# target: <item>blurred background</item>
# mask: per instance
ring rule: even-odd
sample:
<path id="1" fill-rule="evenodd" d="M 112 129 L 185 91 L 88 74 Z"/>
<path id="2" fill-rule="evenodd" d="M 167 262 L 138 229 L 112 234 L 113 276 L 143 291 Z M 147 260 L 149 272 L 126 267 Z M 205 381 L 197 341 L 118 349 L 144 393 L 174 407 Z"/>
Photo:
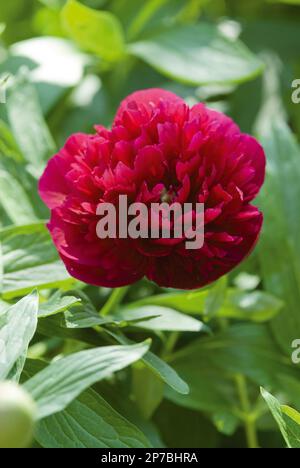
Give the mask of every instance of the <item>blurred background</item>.
<path id="1" fill-rule="evenodd" d="M 259 386 L 265 386 L 283 401 L 300 409 L 300 365 L 292 362 L 293 342 L 300 337 L 300 153 L 299 149 L 300 123 L 300 80 L 300 46 L 300 0 L 86 0 L 81 2 L 58 0 L 11 0 L 0 5 L 0 87 L 4 103 L 0 105 L 0 227 L 29 224 L 34 221 L 47 219 L 48 213 L 37 196 L 37 180 L 49 158 L 72 132 L 92 132 L 95 123 L 109 126 L 121 99 L 139 88 L 162 87 L 180 94 L 190 104 L 202 101 L 234 118 L 243 131 L 253 134 L 262 142 L 268 157 L 268 173 L 263 192 L 257 201 L 265 216 L 264 233 L 254 254 L 224 281 L 219 282 L 204 293 L 202 308 L 184 306 L 187 295 L 170 304 L 183 313 L 199 313 L 219 335 L 191 343 L 192 338 L 183 333 L 177 342 L 178 352 L 171 363 L 191 386 L 191 395 L 185 397 L 171 392 L 151 403 L 146 413 L 169 447 L 243 447 L 247 445 L 241 415 L 231 408 L 239 390 L 247 384 L 260 444 L 265 447 L 285 446 L 279 431 L 259 395 Z M 141 282 L 125 299 L 130 302 L 165 293 L 152 285 Z M 107 291 L 100 293 L 87 286 L 85 293 L 97 307 L 107 296 Z M 231 374 L 246 377 L 247 383 L 238 377 L 232 390 Z M 180 348 L 189 344 L 187 353 L 180 354 Z M 110 391 L 102 387 L 101 392 L 109 398 Z M 247 441 L 251 446 L 251 426 Z"/>

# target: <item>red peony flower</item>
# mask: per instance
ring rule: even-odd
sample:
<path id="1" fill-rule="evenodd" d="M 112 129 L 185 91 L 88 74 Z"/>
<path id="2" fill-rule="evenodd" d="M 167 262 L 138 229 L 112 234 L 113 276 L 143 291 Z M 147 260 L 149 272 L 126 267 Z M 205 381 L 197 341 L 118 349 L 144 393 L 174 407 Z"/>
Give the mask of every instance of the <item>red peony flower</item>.
<path id="1" fill-rule="evenodd" d="M 171 93 L 160 89 L 151 89 L 134 93 L 123 101 L 117 113 L 111 130 L 98 126 L 94 135 L 78 134 L 71 136 L 62 150 L 50 160 L 39 184 L 40 195 L 51 211 L 51 219 L 48 227 L 57 249 L 70 274 L 81 281 L 97 286 L 116 287 L 130 284 L 145 276 L 160 286 L 187 289 L 202 287 L 226 274 L 242 261 L 252 250 L 256 243 L 261 229 L 263 218 L 258 209 L 250 204 L 258 193 L 264 181 L 265 169 L 265 157 L 263 149 L 255 139 L 241 132 L 233 121 L 221 113 L 207 109 L 202 103 L 189 108 L 182 99 Z M 99 239 L 95 231 L 99 218 L 96 214 L 99 203 L 108 202 L 117 205 L 120 194 L 127 195 L 129 201 L 146 203 L 166 201 L 184 203 L 205 203 L 205 241 L 203 247 L 197 250 L 188 250 L 185 246 L 185 239 Z"/>

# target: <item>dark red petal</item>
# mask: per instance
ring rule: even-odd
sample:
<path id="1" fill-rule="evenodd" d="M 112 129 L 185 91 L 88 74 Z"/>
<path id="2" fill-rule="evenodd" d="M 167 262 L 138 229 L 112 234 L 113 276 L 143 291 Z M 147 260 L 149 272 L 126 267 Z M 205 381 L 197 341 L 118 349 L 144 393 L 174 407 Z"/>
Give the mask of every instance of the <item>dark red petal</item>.
<path id="1" fill-rule="evenodd" d="M 262 147 L 255 138 L 246 134 L 242 134 L 241 149 L 245 156 L 245 160 L 247 160 L 253 169 L 253 175 L 250 181 L 243 187 L 241 187 L 244 193 L 244 197 L 245 201 L 250 201 L 254 199 L 258 194 L 263 184 L 265 177 L 266 163 L 266 159 L 264 151 Z"/>
<path id="2" fill-rule="evenodd" d="M 138 108 L 142 107 L 152 112 L 156 108 L 160 102 L 164 102 L 175 104 L 184 104 L 183 99 L 179 97 L 175 94 L 166 90 L 158 88 L 151 88 L 132 93 L 122 101 L 115 118 L 114 123 L 117 124 L 122 117 L 125 111 L 135 106 Z"/>
<path id="3" fill-rule="evenodd" d="M 80 154 L 81 149 L 86 146 L 89 136 L 81 133 L 74 135 L 68 139 L 63 149 L 49 161 L 45 170 L 39 182 L 39 193 L 43 201 L 50 209 L 55 208 L 62 204 L 70 190 L 70 188 L 66 180 L 66 175 L 71 169 L 71 165 L 74 161 L 76 155 Z"/>

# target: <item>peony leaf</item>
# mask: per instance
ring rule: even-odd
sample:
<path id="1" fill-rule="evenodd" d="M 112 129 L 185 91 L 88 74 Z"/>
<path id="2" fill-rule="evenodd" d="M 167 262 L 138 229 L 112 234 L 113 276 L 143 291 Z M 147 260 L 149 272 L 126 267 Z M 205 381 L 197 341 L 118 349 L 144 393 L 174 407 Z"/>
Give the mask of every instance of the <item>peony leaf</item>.
<path id="1" fill-rule="evenodd" d="M 19 73 L 13 86 L 9 89 L 7 103 L 7 109 L 9 121 L 15 138 L 25 159 L 31 168 L 31 173 L 38 177 L 40 175 L 45 163 L 55 152 L 55 143 L 44 120 L 36 92 L 32 84 L 28 82 L 27 74 Z"/>
<path id="2" fill-rule="evenodd" d="M 35 287 L 39 289 L 45 289 L 50 287 L 71 286 L 75 281 L 70 277 L 61 261 L 60 261 L 55 248 L 43 223 L 37 223 L 30 225 L 0 229 L 0 241 L 2 245 L 3 279 L 2 293 L 4 298 L 8 298 L 20 296 L 29 292 Z"/>
<path id="3" fill-rule="evenodd" d="M 250 320 L 256 322 L 263 322 L 271 319 L 277 315 L 283 306 L 283 302 L 272 295 L 262 291 L 254 291 L 252 292 L 242 291 L 236 288 L 228 288 L 225 296 L 223 296 L 223 302 L 218 304 L 218 310 L 215 316 L 217 317 L 232 318 L 242 320 Z M 201 315 L 205 315 L 212 288 L 209 288 L 202 291 L 178 293 L 173 293 L 163 294 L 146 298 L 135 302 L 129 306 L 136 310 L 142 310 L 146 306 L 169 308 L 186 314 Z"/>
<path id="4" fill-rule="evenodd" d="M 27 352 L 28 346 L 35 332 L 37 324 L 38 304 L 39 301 L 37 292 L 35 292 L 25 297 L 2 313 L 0 317 L 0 380 L 8 377 L 12 378 L 12 374 L 8 376 L 17 362 L 16 373 L 16 379 L 20 374 L 25 361 L 24 356 Z"/>
<path id="5" fill-rule="evenodd" d="M 185 381 L 180 377 L 174 369 L 156 355 L 149 350 L 145 355 L 142 360 L 145 365 L 149 368 L 163 381 L 174 390 L 180 394 L 185 395 L 189 393 L 189 387 Z M 111 336 L 118 342 L 124 345 L 128 345 L 132 342 L 124 336 L 120 334 L 116 334 L 112 332 L 108 331 L 106 332 Z"/>
<path id="6" fill-rule="evenodd" d="M 37 219 L 31 202 L 26 192 L 20 183 L 9 170 L 0 169 L 0 203 L 8 216 L 14 224 L 22 224 L 32 222 Z"/>
<path id="7" fill-rule="evenodd" d="M 111 411 L 115 410 L 120 415 L 136 427 L 143 433 L 153 446 L 158 447 L 164 447 L 158 431 L 153 422 L 144 419 L 141 415 L 136 405 L 128 393 L 128 389 L 125 382 L 123 382 L 118 379 L 106 379 L 94 385 L 93 389 L 86 390 L 82 395 L 82 397 L 91 393 L 95 394 L 94 389 L 100 395 L 105 402 L 112 407 Z M 22 375 L 22 383 L 35 375 L 46 367 L 47 362 L 35 359 L 27 359 Z M 40 421 L 38 428 L 41 427 L 41 431 L 38 431 L 38 437 L 40 445 L 45 445 L 49 439 L 45 431 L 50 423 L 54 424 L 56 418 L 67 414 L 68 408 L 72 407 L 72 402 L 67 409 L 60 413 L 48 417 Z M 87 437 L 85 443 L 94 443 L 85 431 L 89 432 L 91 428 L 88 424 L 87 419 L 81 417 L 78 413 L 75 418 L 78 423 L 74 425 L 73 430 L 79 436 Z M 102 441 L 103 434 L 101 430 L 102 424 L 96 434 Z M 64 435 L 61 432 L 55 443 L 60 443 L 60 437 Z M 73 402 L 81 401 L 81 396 Z M 100 400 L 98 400 L 97 406 L 101 406 Z M 114 424 L 117 432 L 119 431 Z M 101 413 L 104 418 L 105 415 Z M 92 434 L 95 434 L 93 430 Z"/>
<path id="8" fill-rule="evenodd" d="M 288 448 L 300 448 L 300 413 L 293 409 L 287 406 L 282 406 L 276 398 L 264 389 L 262 387 L 261 393 L 277 423 L 279 427 L 280 431 L 284 438 Z"/>
<path id="9" fill-rule="evenodd" d="M 122 416 L 109 405 L 101 396 L 90 388 L 68 406 L 65 410 L 54 415 L 49 416 L 41 421 L 36 432 L 36 440 L 45 448 L 143 448 L 151 446 L 142 432 L 134 425 Z"/>
<path id="10" fill-rule="evenodd" d="M 196 319 L 180 313 L 170 308 L 160 306 L 146 305 L 145 306 L 137 307 L 132 306 L 120 308 L 113 317 L 116 320 L 127 322 L 131 325 L 136 327 L 150 330 L 173 331 L 188 331 L 193 332 L 206 331 L 206 327 L 203 323 Z M 129 321 L 135 321 L 132 323 Z"/>
<path id="11" fill-rule="evenodd" d="M 43 336 L 50 338 L 50 339 L 54 337 L 59 338 L 66 340 L 74 340 L 85 343 L 91 346 L 99 346 L 99 334 L 94 330 L 90 328 L 86 329 L 66 328 L 64 321 L 61 317 L 64 317 L 64 313 L 62 314 L 57 314 L 43 318 L 40 318 L 38 324 L 38 333 Z M 74 311 L 75 310 L 82 307 L 78 305 L 74 307 Z"/>
<path id="12" fill-rule="evenodd" d="M 30 81 L 34 86 L 37 91 L 43 114 L 47 115 L 63 97 L 68 89 L 78 85 L 83 77 L 84 70 L 85 66 L 91 62 L 91 58 L 77 49 L 75 45 L 69 40 L 57 37 L 43 36 L 28 39 L 12 44 L 9 50 L 10 53 L 6 61 L 0 64 L 0 71 L 8 71 L 15 75 L 22 66 L 28 68 L 28 76 Z"/>
<path id="13" fill-rule="evenodd" d="M 129 45 L 128 50 L 131 54 L 140 58 L 166 76 L 184 83 L 194 85 L 218 83 L 240 83 L 248 80 L 260 74 L 263 69 L 262 63 L 238 40 L 233 41 L 224 36 L 217 28 L 208 24 L 201 24 L 174 28 L 159 33 L 148 38 Z"/>
<path id="14" fill-rule="evenodd" d="M 299 399 L 299 387 L 298 382 L 300 374 L 299 369 L 293 368 L 277 346 L 267 326 L 259 324 L 236 324 L 224 331 L 210 337 L 204 337 L 195 341 L 184 349 L 174 353 L 171 363 L 174 368 L 190 386 L 190 394 L 183 396 L 166 387 L 166 396 L 175 403 L 191 409 L 203 411 L 232 411 L 236 403 L 236 391 L 231 376 L 241 373 L 252 381 L 259 385 L 265 385 L 278 390 L 289 389 L 289 393 L 294 400 Z M 284 382 L 283 376 L 287 378 L 289 382 Z"/>
<path id="15" fill-rule="evenodd" d="M 164 382 L 147 367 L 143 364 L 139 364 L 133 367 L 132 374 L 132 391 L 135 402 L 141 413 L 146 420 L 150 420 L 154 413 L 161 403 L 164 397 Z"/>
<path id="16" fill-rule="evenodd" d="M 142 343 L 130 346 L 111 346 L 96 348 L 75 353 L 52 363 L 24 384 L 25 388 L 32 396 L 38 405 L 39 415 L 40 419 L 63 410 L 79 395 L 86 389 L 98 381 L 107 377 L 113 373 L 126 367 L 138 360 L 149 350 L 149 342 Z"/>
<path id="17" fill-rule="evenodd" d="M 63 25 L 71 38 L 82 48 L 97 55 L 107 61 L 115 61 L 120 59 L 124 52 L 124 40 L 122 27 L 117 18 L 109 12 L 105 11 L 98 11 L 87 7 L 74 0 L 69 0 L 62 11 L 62 19 Z"/>
<path id="18" fill-rule="evenodd" d="M 43 318 L 58 314 L 67 310 L 72 307 L 80 305 L 81 299 L 74 296 L 62 296 L 60 291 L 58 291 L 50 297 L 47 302 L 40 305 L 39 312 L 39 318 Z"/>
<path id="19" fill-rule="evenodd" d="M 284 301 L 285 307 L 272 323 L 272 328 L 276 338 L 286 353 L 290 354 L 291 344 L 296 337 L 300 336 L 300 316 L 299 312 L 300 292 L 300 253 L 299 236 L 300 214 L 300 167 L 299 163 L 300 153 L 299 146 L 286 123 L 277 113 L 273 112 L 273 115 L 266 116 L 264 120 L 265 129 L 261 129 L 262 141 L 266 151 L 268 163 L 267 177 L 259 203 L 264 213 L 265 221 L 261 239 L 258 248 L 258 256 L 261 268 L 263 281 L 266 290 L 276 295 Z M 268 196 L 272 192 L 272 197 Z"/>
<path id="20" fill-rule="evenodd" d="M 228 281 L 226 276 L 221 278 L 210 288 L 204 304 L 204 315 L 208 320 L 218 315 L 219 312 L 226 298 Z"/>

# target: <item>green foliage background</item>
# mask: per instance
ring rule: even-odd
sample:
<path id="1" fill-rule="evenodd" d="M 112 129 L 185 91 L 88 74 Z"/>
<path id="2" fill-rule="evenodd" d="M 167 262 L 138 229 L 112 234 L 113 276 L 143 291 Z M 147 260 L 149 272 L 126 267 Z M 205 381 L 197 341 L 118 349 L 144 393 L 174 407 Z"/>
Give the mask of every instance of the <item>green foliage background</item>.
<path id="1" fill-rule="evenodd" d="M 0 380 L 18 381 L 37 403 L 38 415 L 33 446 L 48 447 L 205 447 L 209 448 L 300 447 L 300 414 L 289 406 L 300 409 L 300 365 L 292 363 L 293 343 L 300 338 L 300 148 L 300 105 L 292 102 L 292 81 L 300 77 L 300 0 L 84 0 L 12 0 L 0 6 L 0 86 L 7 103 L 0 104 L 0 295 Z M 48 213 L 37 195 L 37 181 L 48 159 L 72 132 L 91 132 L 95 123 L 109 125 L 120 100 L 134 90 L 150 87 L 162 87 L 176 92 L 192 104 L 201 100 L 233 117 L 244 131 L 254 134 L 260 139 L 267 153 L 268 169 L 266 183 L 257 203 L 264 212 L 265 222 L 262 237 L 254 254 L 228 277 L 203 290 L 191 292 L 163 290 L 144 280 L 132 287 L 112 290 L 91 287 L 69 278 L 44 226 Z"/>

